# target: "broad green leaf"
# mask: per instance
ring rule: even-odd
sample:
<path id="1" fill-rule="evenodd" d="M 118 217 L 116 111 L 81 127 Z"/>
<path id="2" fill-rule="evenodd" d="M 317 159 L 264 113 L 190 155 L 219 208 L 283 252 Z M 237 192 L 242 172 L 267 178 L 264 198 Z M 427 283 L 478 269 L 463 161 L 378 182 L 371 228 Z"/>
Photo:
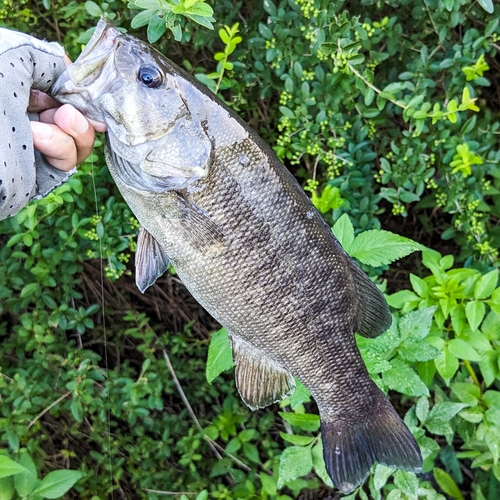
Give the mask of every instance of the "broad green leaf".
<path id="1" fill-rule="evenodd" d="M 17 474 L 29 472 L 26 468 L 8 457 L 4 455 L 0 455 L 0 478 L 11 476 Z"/>
<path id="2" fill-rule="evenodd" d="M 277 493 L 277 482 L 275 478 L 261 471 L 259 475 L 261 480 L 262 486 L 262 491 L 268 494 L 268 495 L 275 496 Z"/>
<path id="3" fill-rule="evenodd" d="M 136 29 L 149 24 L 151 20 L 156 14 L 157 10 L 146 10 L 139 13 L 132 19 L 131 23 L 131 27 L 135 29 Z"/>
<path id="4" fill-rule="evenodd" d="M 387 301 L 390 306 L 397 309 L 407 310 L 409 310 L 404 307 L 409 304 L 413 307 L 417 306 L 421 300 L 420 297 L 413 292 L 409 290 L 401 290 L 387 297 Z"/>
<path id="5" fill-rule="evenodd" d="M 323 453 L 323 446 L 322 441 L 323 440 L 319 439 L 317 444 L 311 449 L 314 470 L 320 479 L 327 485 L 332 488 L 334 487 L 332 481 L 327 472 L 326 467 L 324 460 Z"/>
<path id="6" fill-rule="evenodd" d="M 430 307 L 410 312 L 403 316 L 399 322 L 399 330 L 402 338 L 407 338 L 412 337 L 418 339 L 422 339 L 428 335 L 436 307 Z"/>
<path id="7" fill-rule="evenodd" d="M 295 379 L 296 387 L 294 392 L 290 396 L 290 405 L 293 410 L 296 407 L 300 404 L 310 401 L 310 393 L 306 387 L 297 379 Z"/>
<path id="8" fill-rule="evenodd" d="M 459 363 L 457 357 L 453 354 L 449 350 L 447 345 L 441 353 L 441 355 L 434 359 L 435 366 L 438 372 L 448 385 L 449 380 L 454 376 L 457 371 L 459 367 Z"/>
<path id="9" fill-rule="evenodd" d="M 476 300 L 485 299 L 491 296 L 497 285 L 498 281 L 498 270 L 495 269 L 484 275 L 477 281 L 474 292 L 474 297 Z"/>
<path id="10" fill-rule="evenodd" d="M 413 338 L 405 339 L 398 348 L 398 353 L 401 358 L 407 361 L 419 361 L 421 362 L 433 359 L 440 355 L 440 351 L 423 340 Z"/>
<path id="11" fill-rule="evenodd" d="M 4 477 L 0 478 L 0 500 L 10 500 L 14 497 L 15 491 L 15 487 L 13 477 L 9 476 L 10 477 Z"/>
<path id="12" fill-rule="evenodd" d="M 244 443 L 243 444 L 243 451 L 246 457 L 251 461 L 258 464 L 261 463 L 261 462 L 258 450 L 255 444 L 247 442 L 246 442 Z"/>
<path id="13" fill-rule="evenodd" d="M 103 13 L 100 7 L 94 2 L 89 0 L 85 3 L 85 7 L 87 11 L 91 16 L 96 17 L 102 17 Z"/>
<path id="14" fill-rule="evenodd" d="M 285 106 L 281 106 L 279 107 L 281 114 L 287 118 L 293 119 L 295 116 L 293 111 L 289 108 Z"/>
<path id="15" fill-rule="evenodd" d="M 354 229 L 352 224 L 347 214 L 343 214 L 335 223 L 332 229 L 335 236 L 339 241 L 344 250 L 350 255 L 351 244 L 354 240 Z"/>
<path id="16" fill-rule="evenodd" d="M 386 484 L 388 479 L 395 469 L 381 464 L 376 464 L 374 472 L 374 486 L 378 491 Z"/>
<path id="17" fill-rule="evenodd" d="M 435 404 L 431 411 L 429 416 L 429 420 L 435 420 L 448 421 L 464 408 L 470 406 L 464 403 L 444 402 Z"/>
<path id="18" fill-rule="evenodd" d="M 166 29 L 165 17 L 160 17 L 156 14 L 157 15 L 153 16 L 148 25 L 147 32 L 147 36 L 148 40 L 151 44 L 155 42 L 165 33 Z"/>
<path id="19" fill-rule="evenodd" d="M 399 470 L 394 473 L 394 483 L 402 492 L 411 497 L 416 497 L 419 484 L 418 480 L 415 473 L 407 471 Z"/>
<path id="20" fill-rule="evenodd" d="M 278 489 L 282 488 L 287 482 L 309 474 L 313 467 L 313 461 L 310 447 L 291 446 L 283 451 L 280 457 L 279 470 Z"/>
<path id="21" fill-rule="evenodd" d="M 282 432 L 280 432 L 280 437 L 281 435 L 282 439 L 295 445 L 304 446 L 311 444 L 316 438 L 311 436 L 305 436 L 294 434 L 290 434 Z"/>
<path id="22" fill-rule="evenodd" d="M 417 418 L 423 423 L 424 422 L 425 422 L 429 414 L 429 402 L 428 398 L 424 397 L 421 397 L 418 401 L 415 409 Z"/>
<path id="23" fill-rule="evenodd" d="M 479 362 L 482 358 L 472 346 L 464 340 L 456 338 L 450 340 L 447 347 L 450 353 L 457 357 L 457 358 L 475 362 Z"/>
<path id="24" fill-rule="evenodd" d="M 494 10 L 493 1 L 491 0 L 478 0 L 479 5 L 487 12 L 490 14 L 493 14 Z"/>
<path id="25" fill-rule="evenodd" d="M 470 406 L 476 406 L 478 403 L 481 396 L 480 389 L 475 385 L 471 383 L 454 383 L 450 385 L 452 393 L 462 402 Z"/>
<path id="26" fill-rule="evenodd" d="M 312 432 L 317 431 L 320 426 L 320 420 L 318 415 L 308 414 L 303 414 L 288 412 L 279 412 L 279 415 L 286 421 L 292 425 L 296 427 L 305 431 Z"/>
<path id="27" fill-rule="evenodd" d="M 27 469 L 27 471 L 23 473 L 16 475 L 14 479 L 15 485 L 17 491 L 22 497 L 26 496 L 34 490 L 36 486 L 39 481 L 37 473 L 36 467 L 30 455 L 26 452 L 22 454 L 19 463 Z"/>
<path id="28" fill-rule="evenodd" d="M 470 326 L 473 331 L 477 330 L 483 319 L 486 311 L 485 305 L 483 302 L 471 301 L 466 304 L 465 312 L 468 322 Z"/>
<path id="29" fill-rule="evenodd" d="M 51 472 L 43 478 L 40 484 L 32 494 L 34 496 L 36 495 L 51 499 L 59 498 L 65 494 L 84 474 L 83 472 L 74 470 L 57 470 Z"/>
<path id="30" fill-rule="evenodd" d="M 233 367 L 234 366 L 233 361 L 232 350 L 228 336 L 228 332 L 224 327 L 222 329 L 212 335 L 212 336 L 208 352 L 208 356 L 206 368 L 206 377 L 208 382 L 211 383 L 221 373 Z"/>
<path id="31" fill-rule="evenodd" d="M 388 388 L 411 396 L 428 396 L 429 392 L 426 386 L 415 371 L 405 362 L 399 359 L 392 359 L 391 364 L 392 368 L 382 373 L 382 379 Z"/>
<path id="32" fill-rule="evenodd" d="M 410 281 L 414 290 L 419 296 L 423 298 L 427 298 L 429 292 L 428 287 L 428 285 L 426 281 L 413 274 L 410 274 Z"/>
<path id="33" fill-rule="evenodd" d="M 441 469 L 435 468 L 433 472 L 435 480 L 443 492 L 457 500 L 464 500 L 462 493 L 453 479 L 448 473 Z"/>
<path id="34" fill-rule="evenodd" d="M 389 264 L 418 250 L 423 248 L 421 245 L 409 239 L 391 232 L 383 230 L 370 230 L 359 234 L 354 240 L 350 248 L 350 256 L 354 257 L 364 264 L 376 267 Z"/>

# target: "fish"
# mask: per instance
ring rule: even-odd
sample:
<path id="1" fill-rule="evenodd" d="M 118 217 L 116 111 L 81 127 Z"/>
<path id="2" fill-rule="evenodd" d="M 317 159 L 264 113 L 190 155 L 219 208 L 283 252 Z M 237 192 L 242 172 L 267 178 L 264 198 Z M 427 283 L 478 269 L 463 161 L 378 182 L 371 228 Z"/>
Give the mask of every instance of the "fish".
<path id="1" fill-rule="evenodd" d="M 61 75 L 50 92 L 59 102 L 71 104 L 89 118 L 107 123 L 106 161 L 115 183 L 140 223 L 136 255 L 136 284 L 143 293 L 171 265 L 192 295 L 229 333 L 234 358 L 236 386 L 243 401 L 253 410 L 276 403 L 294 392 L 297 378 L 311 392 L 319 410 L 325 465 L 335 487 L 346 495 L 364 482 L 373 463 L 419 472 L 423 461 L 417 442 L 386 396 L 371 379 L 355 342 L 355 334 L 374 339 L 389 328 L 392 318 L 384 295 L 344 250 L 297 181 L 258 134 L 212 92 L 150 45 L 117 29 L 103 18 L 78 59 Z"/>

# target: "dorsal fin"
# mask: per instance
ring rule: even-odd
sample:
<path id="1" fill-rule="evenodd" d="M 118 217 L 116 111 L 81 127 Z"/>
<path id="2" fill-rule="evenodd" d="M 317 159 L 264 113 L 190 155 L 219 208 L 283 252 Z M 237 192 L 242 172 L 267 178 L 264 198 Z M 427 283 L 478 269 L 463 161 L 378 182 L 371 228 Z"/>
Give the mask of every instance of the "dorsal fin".
<path id="1" fill-rule="evenodd" d="M 356 324 L 354 330 L 357 333 L 368 338 L 374 338 L 385 332 L 390 326 L 392 322 L 392 317 L 387 303 L 382 293 L 363 271 L 351 260 L 350 264 L 355 291 Z"/>
<path id="2" fill-rule="evenodd" d="M 295 381 L 293 375 L 283 368 L 280 364 L 266 356 L 260 351 L 236 335 L 230 334 L 229 338 L 231 339 L 235 369 L 236 384 L 241 397 L 246 404 L 253 410 L 267 406 L 283 399 L 293 393 L 295 389 Z"/>
<path id="3" fill-rule="evenodd" d="M 157 241 L 145 228 L 141 227 L 138 237 L 136 254 L 135 258 L 136 274 L 136 285 L 142 293 L 156 281 L 168 268 L 170 260 L 166 253 Z"/>

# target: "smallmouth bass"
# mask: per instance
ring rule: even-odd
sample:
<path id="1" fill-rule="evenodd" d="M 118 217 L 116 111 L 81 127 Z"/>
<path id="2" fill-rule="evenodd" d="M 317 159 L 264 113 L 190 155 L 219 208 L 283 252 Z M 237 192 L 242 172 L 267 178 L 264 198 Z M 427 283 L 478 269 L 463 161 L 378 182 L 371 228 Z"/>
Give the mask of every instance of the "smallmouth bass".
<path id="1" fill-rule="evenodd" d="M 136 283 L 143 292 L 171 265 L 193 296 L 229 331 L 234 355 L 236 384 L 243 401 L 252 409 L 265 407 L 293 393 L 296 376 L 309 390 L 319 407 L 325 464 L 335 486 L 347 494 L 364 480 L 375 462 L 418 472 L 423 464 L 417 443 L 390 403 L 370 378 L 356 346 L 354 333 L 376 338 L 390 326 L 391 316 L 384 296 L 343 249 L 297 182 L 262 139 L 210 91 L 143 41 L 122 33 L 102 19 L 87 47 L 56 83 L 51 92 L 58 101 L 71 104 L 90 118 L 108 123 L 106 158 L 112 177 L 141 225 L 136 254 Z"/>

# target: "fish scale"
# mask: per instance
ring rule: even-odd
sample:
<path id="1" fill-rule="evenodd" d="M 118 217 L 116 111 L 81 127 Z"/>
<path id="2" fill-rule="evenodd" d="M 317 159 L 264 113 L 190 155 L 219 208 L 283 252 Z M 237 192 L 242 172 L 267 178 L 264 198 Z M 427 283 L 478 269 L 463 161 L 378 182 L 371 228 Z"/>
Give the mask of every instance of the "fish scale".
<path id="1" fill-rule="evenodd" d="M 136 256 L 137 283 L 142 292 L 172 264 L 190 293 L 228 330 L 234 353 L 236 383 L 242 398 L 251 409 L 265 406 L 292 394 L 296 376 L 310 391 L 319 408 L 325 465 L 336 487 L 347 494 L 363 481 L 375 462 L 418 472 L 422 462 L 419 448 L 407 427 L 369 376 L 356 345 L 354 332 L 373 338 L 389 328 L 391 317 L 383 295 L 345 252 L 292 175 L 256 133 L 207 89 L 148 45 L 128 35 L 124 35 L 103 19 L 81 56 L 56 83 L 52 91 L 56 98 L 73 105 L 89 117 L 108 123 L 107 163 L 117 186 L 141 224 Z M 141 109 L 140 120 L 132 112 Z M 140 76 L 149 72 L 145 82 Z M 129 111 L 126 102 L 134 102 Z"/>

